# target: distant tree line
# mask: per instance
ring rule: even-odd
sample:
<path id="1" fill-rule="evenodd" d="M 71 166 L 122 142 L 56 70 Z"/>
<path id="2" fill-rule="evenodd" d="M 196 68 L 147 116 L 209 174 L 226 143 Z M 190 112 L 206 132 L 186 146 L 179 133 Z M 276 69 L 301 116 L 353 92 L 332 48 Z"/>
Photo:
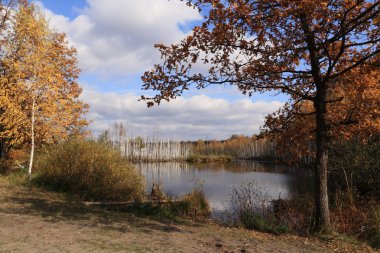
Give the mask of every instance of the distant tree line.
<path id="1" fill-rule="evenodd" d="M 260 160 L 267 159 L 271 160 L 278 159 L 274 143 L 267 138 L 260 138 L 255 135 L 251 137 L 235 134 L 226 140 L 207 140 L 187 141 L 162 139 L 158 133 L 154 133 L 149 137 L 134 136 L 128 132 L 127 128 L 122 122 L 114 124 L 110 129 L 105 130 L 97 137 L 97 141 L 118 149 L 124 156 L 131 160 L 165 161 L 170 160 L 185 160 L 191 155 L 226 155 L 237 158 L 246 159 L 258 159 Z"/>

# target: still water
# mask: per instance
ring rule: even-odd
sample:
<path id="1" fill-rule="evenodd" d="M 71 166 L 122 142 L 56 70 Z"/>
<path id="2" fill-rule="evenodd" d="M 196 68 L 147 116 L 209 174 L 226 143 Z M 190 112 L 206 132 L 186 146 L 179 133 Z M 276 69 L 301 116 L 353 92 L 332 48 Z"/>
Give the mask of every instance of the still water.
<path id="1" fill-rule="evenodd" d="M 213 209 L 218 212 L 228 210 L 231 206 L 231 191 L 233 187 L 237 187 L 245 182 L 255 182 L 255 186 L 260 191 L 271 199 L 284 198 L 288 198 L 302 193 L 311 188 L 311 178 L 302 171 L 292 169 L 286 165 L 242 160 L 238 160 L 225 164 L 196 164 L 176 162 L 154 163 L 140 163 L 136 164 L 137 169 L 145 178 L 148 192 L 150 191 L 153 182 L 162 183 L 162 188 L 165 193 L 172 196 L 180 196 L 192 191 L 196 187 L 201 187 L 205 193 Z"/>

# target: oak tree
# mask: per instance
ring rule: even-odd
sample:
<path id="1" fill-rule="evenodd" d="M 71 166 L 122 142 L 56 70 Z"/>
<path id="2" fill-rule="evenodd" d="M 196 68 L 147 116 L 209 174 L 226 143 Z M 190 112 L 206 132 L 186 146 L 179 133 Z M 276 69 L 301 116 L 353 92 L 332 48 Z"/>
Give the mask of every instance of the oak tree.
<path id="1" fill-rule="evenodd" d="M 339 141 L 352 139 L 354 136 L 359 137 L 363 141 L 367 141 L 372 137 L 380 134 L 380 88 L 379 84 L 380 76 L 380 68 L 375 66 L 373 61 L 351 71 L 341 78 L 334 80 L 334 85 L 327 90 L 327 99 L 334 102 L 327 105 L 327 113 L 328 137 L 330 141 Z M 314 131 L 316 127 L 313 104 L 309 101 L 303 101 L 292 107 L 288 105 L 276 112 L 267 116 L 263 132 L 266 136 L 270 136 L 276 143 L 276 149 L 279 155 L 289 162 L 297 163 L 315 158 L 314 148 L 315 136 Z"/>
<path id="2" fill-rule="evenodd" d="M 163 63 L 155 65 L 153 69 L 145 73 L 142 78 L 145 89 L 158 91 L 154 97 L 141 97 L 148 101 L 148 106 L 177 97 L 193 85 L 200 89 L 212 84 L 218 85 L 229 84 L 237 87 L 244 94 L 251 95 L 255 92 L 271 91 L 288 94 L 290 98 L 286 110 L 290 111 L 304 101 L 311 103 L 313 111 L 309 113 L 315 116 L 315 131 L 313 131 L 316 146 L 315 157 L 315 184 L 316 230 L 329 229 L 330 221 L 327 186 L 328 166 L 328 133 L 331 123 L 327 118 L 327 107 L 337 100 L 328 98 L 328 91 L 336 84 L 336 80 L 343 79 L 358 68 L 368 63 L 380 53 L 380 34 L 379 23 L 375 20 L 380 14 L 380 1 L 326 0 L 317 1 L 311 0 L 302 0 L 298 1 L 282 0 L 191 0 L 186 2 L 206 14 L 203 23 L 193 29 L 192 33 L 180 43 L 168 46 L 160 44 L 156 45 L 162 54 Z M 204 64 L 209 70 L 197 73 L 193 70 L 196 64 Z M 347 86 L 357 84 L 350 82 Z M 286 117 L 282 123 L 286 124 Z M 333 122 L 337 124 L 346 122 Z M 348 120 L 346 124 L 352 123 Z"/>

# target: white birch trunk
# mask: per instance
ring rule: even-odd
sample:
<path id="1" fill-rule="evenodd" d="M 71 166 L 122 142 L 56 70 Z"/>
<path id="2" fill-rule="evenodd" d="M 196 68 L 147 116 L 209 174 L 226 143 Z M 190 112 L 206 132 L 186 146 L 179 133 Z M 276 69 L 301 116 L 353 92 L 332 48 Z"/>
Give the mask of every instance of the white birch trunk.
<path id="1" fill-rule="evenodd" d="M 34 157 L 34 151 L 35 145 L 34 134 L 35 116 L 35 99 L 33 95 L 32 110 L 32 114 L 31 137 L 31 146 L 30 161 L 28 171 L 28 177 L 30 181 L 32 174 L 32 169 Z"/>

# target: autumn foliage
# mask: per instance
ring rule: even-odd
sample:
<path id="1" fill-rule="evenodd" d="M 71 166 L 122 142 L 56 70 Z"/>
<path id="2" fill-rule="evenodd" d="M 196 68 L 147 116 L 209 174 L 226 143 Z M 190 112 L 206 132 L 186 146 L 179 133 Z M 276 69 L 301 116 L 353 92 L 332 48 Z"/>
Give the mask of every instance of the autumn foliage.
<path id="1" fill-rule="evenodd" d="M 145 89 L 158 91 L 153 97 L 142 96 L 150 106 L 175 98 L 193 86 L 199 89 L 212 85 L 231 85 L 237 87 L 242 93 L 250 96 L 255 92 L 275 92 L 287 94 L 290 98 L 286 106 L 278 113 L 269 117 L 266 125 L 270 130 L 286 129 L 290 136 L 289 141 L 298 155 L 304 154 L 304 143 L 314 138 L 315 149 L 311 149 L 315 158 L 315 182 L 316 230 L 329 230 L 330 222 L 327 181 L 328 177 L 328 147 L 333 133 L 340 135 L 350 135 L 355 127 L 350 127 L 343 131 L 344 127 L 360 122 L 358 129 L 368 128 L 376 118 L 378 97 L 371 97 L 362 78 L 372 79 L 368 85 L 378 89 L 378 80 L 376 70 L 371 70 L 378 67 L 376 60 L 380 53 L 380 29 L 378 19 L 380 12 L 380 1 L 324 0 L 320 1 L 308 0 L 297 1 L 281 0 L 188 0 L 188 5 L 198 8 L 206 16 L 202 24 L 194 28 L 191 35 L 177 44 L 167 46 L 162 44 L 155 45 L 160 50 L 163 62 L 155 65 L 153 69 L 144 73 L 142 77 Z M 207 66 L 207 71 L 195 72 L 194 68 L 197 64 Z M 294 124 L 302 125 L 306 125 L 303 138 Z M 310 106 L 311 112 L 300 112 L 303 106 Z M 316 120 L 305 120 L 297 116 L 312 116 Z M 366 106 L 368 110 L 366 114 L 360 114 Z M 357 99 L 366 101 L 357 103 Z"/>
<path id="2" fill-rule="evenodd" d="M 144 194 L 144 186 L 142 177 L 136 171 L 126 158 L 121 155 L 118 151 L 103 144 L 79 138 L 70 138 L 66 141 L 50 147 L 37 159 L 37 174 L 33 181 L 38 184 L 57 191 L 68 192 L 86 200 L 99 200 L 103 201 L 118 200 L 126 201 L 131 200 L 141 200 Z"/>
<path id="3" fill-rule="evenodd" d="M 20 7 L 8 20 L 8 28 L 4 30 L 5 36 L 1 45 L 1 54 L 0 63 L 1 67 L 0 80 L 0 140 L 1 156 L 5 155 L 13 148 L 19 148 L 29 144 L 31 139 L 31 128 L 32 124 L 31 115 L 35 114 L 34 128 L 36 144 L 43 144 L 54 143 L 63 138 L 67 138 L 71 134 L 79 132 L 87 123 L 82 117 L 87 108 L 78 98 L 81 93 L 81 89 L 77 82 L 79 71 L 77 65 L 76 50 L 68 45 L 65 35 L 52 30 L 44 17 L 35 6 L 24 2 Z"/>
<path id="4" fill-rule="evenodd" d="M 343 77 L 335 80 L 328 92 L 328 99 L 333 102 L 328 104 L 327 109 L 327 121 L 329 126 L 328 137 L 331 141 L 340 141 L 349 140 L 354 137 L 361 139 L 364 143 L 370 138 L 380 134 L 380 88 L 379 84 L 380 76 L 380 68 L 373 65 L 367 65 L 359 69 L 352 70 Z M 288 105 L 277 112 L 267 116 L 265 126 L 262 131 L 276 143 L 276 149 L 280 156 L 287 161 L 296 163 L 304 161 L 311 161 L 315 156 L 315 134 L 316 127 L 315 110 L 312 103 L 307 101 L 303 101 L 292 107 Z"/>

